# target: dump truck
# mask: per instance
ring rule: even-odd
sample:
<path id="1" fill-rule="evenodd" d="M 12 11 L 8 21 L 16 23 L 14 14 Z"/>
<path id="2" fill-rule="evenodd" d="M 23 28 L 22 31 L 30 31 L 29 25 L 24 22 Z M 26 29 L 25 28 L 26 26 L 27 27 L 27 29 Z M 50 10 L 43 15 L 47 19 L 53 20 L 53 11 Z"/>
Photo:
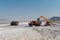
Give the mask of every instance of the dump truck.
<path id="1" fill-rule="evenodd" d="M 31 22 L 27 24 L 31 27 L 32 26 L 41 26 L 41 22 L 37 21 L 29 21 Z"/>

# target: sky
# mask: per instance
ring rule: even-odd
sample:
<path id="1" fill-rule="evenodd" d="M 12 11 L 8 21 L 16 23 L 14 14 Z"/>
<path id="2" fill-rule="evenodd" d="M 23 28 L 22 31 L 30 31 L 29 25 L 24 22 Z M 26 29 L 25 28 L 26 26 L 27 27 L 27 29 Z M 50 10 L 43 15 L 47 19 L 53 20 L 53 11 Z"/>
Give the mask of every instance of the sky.
<path id="1" fill-rule="evenodd" d="M 60 16 L 60 0 L 0 0 L 0 19 L 13 19 L 26 20 L 32 20 L 37 19 L 40 15 L 41 17 L 41 15 L 46 17 L 49 18 L 55 16 Z"/>

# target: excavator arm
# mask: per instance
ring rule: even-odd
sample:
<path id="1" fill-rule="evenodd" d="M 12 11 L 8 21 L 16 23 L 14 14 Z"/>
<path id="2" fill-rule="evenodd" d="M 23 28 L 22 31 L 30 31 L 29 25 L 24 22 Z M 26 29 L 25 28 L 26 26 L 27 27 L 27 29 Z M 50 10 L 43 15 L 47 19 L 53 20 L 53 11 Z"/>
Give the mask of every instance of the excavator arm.
<path id="1" fill-rule="evenodd" d="M 50 22 L 49 21 L 46 17 L 42 16 L 38 17 L 41 18 L 43 18 L 46 22 Z"/>
<path id="2" fill-rule="evenodd" d="M 45 21 L 47 26 L 48 25 L 52 24 L 46 17 L 42 16 L 41 16 L 38 18 L 43 18 Z"/>

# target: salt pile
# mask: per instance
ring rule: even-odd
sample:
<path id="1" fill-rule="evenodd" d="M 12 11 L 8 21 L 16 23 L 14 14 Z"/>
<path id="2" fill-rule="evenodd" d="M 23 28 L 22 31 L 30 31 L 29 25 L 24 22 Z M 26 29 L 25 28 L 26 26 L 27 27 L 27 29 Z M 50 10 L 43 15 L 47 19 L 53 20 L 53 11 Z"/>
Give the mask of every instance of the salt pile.
<path id="1" fill-rule="evenodd" d="M 2 30 L 1 28 L 0 35 L 0 40 L 60 40 L 60 31 L 47 29 L 35 28 L 18 28 L 16 29 L 8 29 L 10 30 L 7 29 L 2 31 Z"/>

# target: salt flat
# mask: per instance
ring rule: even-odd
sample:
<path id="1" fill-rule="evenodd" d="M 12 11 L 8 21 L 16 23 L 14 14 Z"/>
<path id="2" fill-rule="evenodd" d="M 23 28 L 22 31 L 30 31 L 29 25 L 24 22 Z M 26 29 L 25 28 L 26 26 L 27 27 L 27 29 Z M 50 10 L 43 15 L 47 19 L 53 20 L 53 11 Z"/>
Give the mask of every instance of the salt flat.
<path id="1" fill-rule="evenodd" d="M 37 25 L 37 27 L 33 26 L 34 27 L 30 27 L 26 24 L 29 24 L 26 22 L 22 22 L 21 24 L 20 22 L 18 26 L 11 26 L 8 24 L 0 24 L 0 40 L 60 40 L 60 27 L 56 26 L 54 27 L 53 25 L 52 27 L 46 26 L 42 26 L 38 27 Z"/>

